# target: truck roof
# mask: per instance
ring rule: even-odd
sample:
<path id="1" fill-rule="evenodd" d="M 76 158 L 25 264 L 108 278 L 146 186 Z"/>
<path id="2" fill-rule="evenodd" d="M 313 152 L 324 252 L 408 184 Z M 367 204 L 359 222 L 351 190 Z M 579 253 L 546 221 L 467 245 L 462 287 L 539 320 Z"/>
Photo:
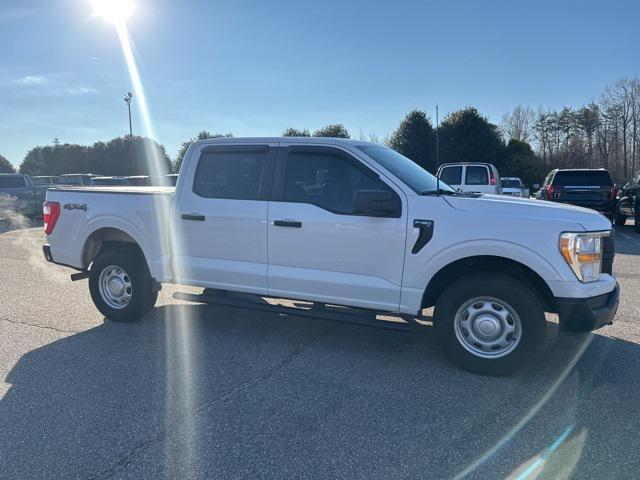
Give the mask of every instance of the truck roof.
<path id="1" fill-rule="evenodd" d="M 199 140 L 192 143 L 199 145 L 231 144 L 254 143 L 290 143 L 313 144 L 318 144 L 342 146 L 377 145 L 381 145 L 365 141 L 350 139 L 327 137 L 221 137 L 209 139 Z"/>

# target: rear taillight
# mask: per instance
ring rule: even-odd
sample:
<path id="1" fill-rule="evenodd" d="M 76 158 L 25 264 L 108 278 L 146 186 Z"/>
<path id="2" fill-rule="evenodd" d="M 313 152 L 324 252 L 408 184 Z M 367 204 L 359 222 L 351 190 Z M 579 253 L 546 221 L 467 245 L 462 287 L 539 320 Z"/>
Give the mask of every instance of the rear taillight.
<path id="1" fill-rule="evenodd" d="M 490 177 L 489 182 L 490 180 L 490 185 L 494 186 L 495 184 L 496 186 L 496 179 L 494 175 L 493 171 L 490 170 Z"/>
<path id="2" fill-rule="evenodd" d="M 611 199 L 616 199 L 618 191 L 616 187 L 614 186 L 612 187 L 611 188 Z"/>
<path id="3" fill-rule="evenodd" d="M 57 202 L 43 202 L 43 213 L 44 231 L 46 235 L 50 235 L 53 231 L 57 221 L 60 215 L 60 204 Z"/>
<path id="4" fill-rule="evenodd" d="M 549 184 L 546 188 L 546 191 L 547 199 L 552 199 L 553 197 L 553 187 L 550 185 Z"/>

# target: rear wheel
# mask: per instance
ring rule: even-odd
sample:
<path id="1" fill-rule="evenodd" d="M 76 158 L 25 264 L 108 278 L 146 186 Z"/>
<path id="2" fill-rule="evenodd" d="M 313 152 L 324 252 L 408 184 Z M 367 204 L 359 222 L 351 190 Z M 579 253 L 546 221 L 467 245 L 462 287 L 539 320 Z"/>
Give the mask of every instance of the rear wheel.
<path id="1" fill-rule="evenodd" d="M 434 325 L 447 355 L 458 365 L 464 369 L 475 373 L 497 376 L 512 374 L 534 363 L 543 348 L 546 335 L 546 322 L 542 306 L 536 295 L 527 285 L 512 277 L 501 273 L 488 272 L 484 274 L 468 275 L 450 284 L 441 294 L 436 303 Z"/>
<path id="2" fill-rule="evenodd" d="M 137 248 L 125 246 L 110 247 L 101 251 L 91 265 L 89 280 L 89 286 L 92 299 L 99 311 L 106 317 L 114 321 L 125 322 L 137 320 L 153 308 L 157 299 L 158 291 L 155 286 L 147 267 L 145 259 Z"/>

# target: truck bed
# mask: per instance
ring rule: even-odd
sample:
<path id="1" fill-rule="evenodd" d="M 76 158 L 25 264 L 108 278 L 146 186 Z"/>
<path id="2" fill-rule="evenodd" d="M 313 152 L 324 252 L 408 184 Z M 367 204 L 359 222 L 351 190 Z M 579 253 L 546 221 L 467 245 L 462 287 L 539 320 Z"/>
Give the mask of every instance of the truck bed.
<path id="1" fill-rule="evenodd" d="M 164 268 L 168 263 L 163 256 L 168 250 L 166 246 L 167 233 L 172 227 L 167 224 L 173 213 L 172 205 L 176 187 L 168 186 L 58 186 L 48 190 L 46 196 L 47 202 L 57 202 L 60 206 L 60 214 L 54 230 L 48 237 L 53 258 L 57 262 L 82 270 L 87 267 L 82 257 L 87 239 L 95 232 L 105 228 L 121 230 L 131 237 L 140 247 L 147 257 L 150 269 L 155 276 L 160 279 L 164 278 Z"/>

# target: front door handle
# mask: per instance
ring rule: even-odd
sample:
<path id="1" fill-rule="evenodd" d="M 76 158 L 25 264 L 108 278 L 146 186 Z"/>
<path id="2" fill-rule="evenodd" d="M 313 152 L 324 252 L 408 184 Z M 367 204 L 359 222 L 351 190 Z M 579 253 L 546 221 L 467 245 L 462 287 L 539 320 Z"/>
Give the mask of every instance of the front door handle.
<path id="1" fill-rule="evenodd" d="M 196 214 L 183 214 L 182 213 L 181 218 L 185 220 L 198 221 L 205 221 L 205 217 L 204 215 Z"/>
<path id="2" fill-rule="evenodd" d="M 301 228 L 302 226 L 302 222 L 298 221 L 279 220 L 275 220 L 274 222 L 274 226 L 286 227 L 297 228 Z"/>

